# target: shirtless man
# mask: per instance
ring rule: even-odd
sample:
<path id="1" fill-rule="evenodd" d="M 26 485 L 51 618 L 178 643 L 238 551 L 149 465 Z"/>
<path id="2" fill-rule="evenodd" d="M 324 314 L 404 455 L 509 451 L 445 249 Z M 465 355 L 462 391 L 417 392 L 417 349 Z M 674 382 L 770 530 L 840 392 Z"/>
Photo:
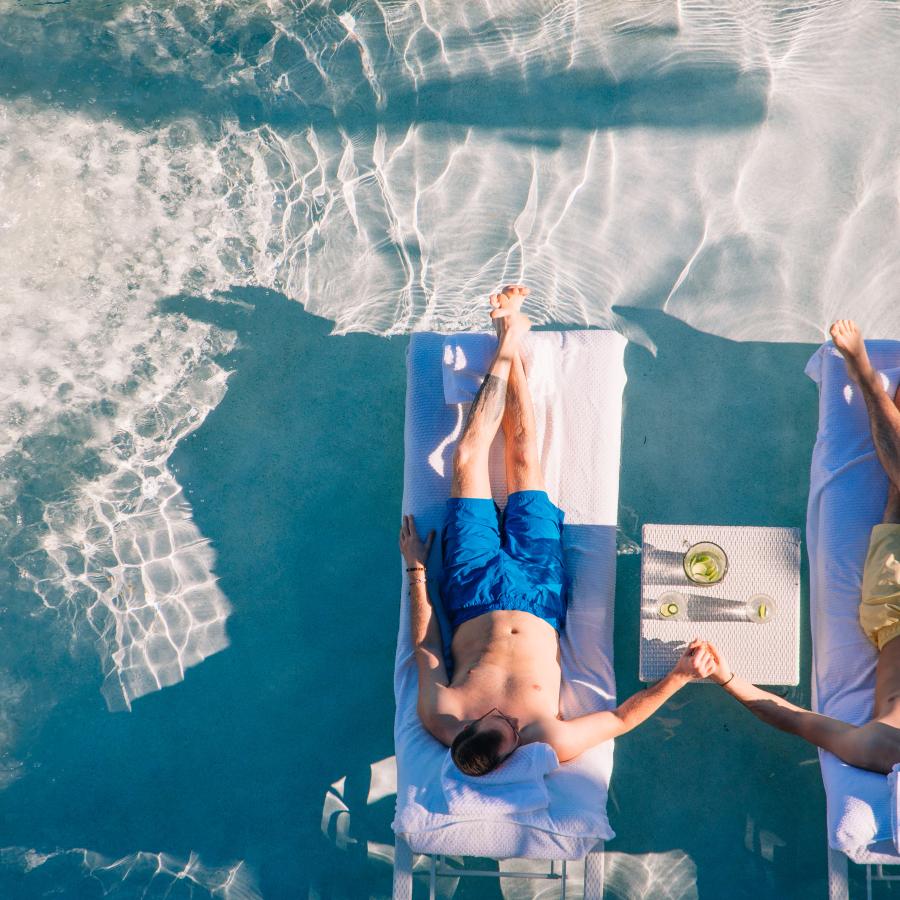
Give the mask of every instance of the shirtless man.
<path id="1" fill-rule="evenodd" d="M 900 641 L 893 640 L 900 632 L 900 453 L 900 388 L 892 399 L 884 390 L 867 354 L 862 335 L 855 323 L 849 320 L 837 320 L 830 331 L 834 344 L 845 358 L 849 374 L 859 385 L 867 407 L 874 444 L 879 459 L 889 478 L 889 490 L 882 523 L 873 527 L 863 576 L 860 615 L 861 626 L 878 651 L 873 718 L 863 726 L 856 726 L 798 707 L 779 697 L 756 687 L 732 671 L 722 654 L 710 644 L 704 645 L 714 654 L 715 668 L 712 677 L 761 720 L 782 730 L 795 734 L 832 753 L 848 764 L 881 773 L 888 773 L 900 759 Z"/>
<path id="2" fill-rule="evenodd" d="M 455 451 L 451 491 L 442 532 L 443 573 L 440 596 L 452 628 L 453 678 L 448 680 L 438 623 L 428 595 L 426 565 L 435 532 L 422 541 L 411 516 L 404 516 L 399 541 L 410 577 L 411 627 L 419 676 L 418 713 L 427 730 L 450 749 L 457 768 L 470 775 L 484 775 L 500 765 L 519 745 L 539 741 L 550 743 L 561 762 L 572 759 L 588 748 L 622 734 L 640 724 L 691 679 L 709 675 L 714 664 L 711 654 L 696 642 L 687 649 L 670 674 L 655 685 L 639 692 L 615 709 L 562 721 L 559 709 L 560 671 L 558 633 L 565 621 L 567 580 L 561 539 L 563 514 L 547 497 L 538 457 L 534 413 L 518 344 L 531 326 L 520 308 L 528 289 L 513 284 L 489 299 L 498 335 L 498 349 L 475 399 Z M 508 505 L 501 517 L 492 499 L 488 465 L 489 448 L 501 424 L 505 435 Z"/>

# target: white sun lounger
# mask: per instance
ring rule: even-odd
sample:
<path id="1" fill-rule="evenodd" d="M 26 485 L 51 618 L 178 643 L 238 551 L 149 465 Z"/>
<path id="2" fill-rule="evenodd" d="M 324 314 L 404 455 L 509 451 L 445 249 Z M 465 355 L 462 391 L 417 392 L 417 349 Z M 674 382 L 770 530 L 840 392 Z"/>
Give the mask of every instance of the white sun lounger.
<path id="1" fill-rule="evenodd" d="M 864 402 L 836 348 L 830 342 L 817 349 L 805 371 L 819 386 L 819 428 L 813 454 L 807 524 L 807 541 L 810 564 L 810 613 L 813 647 L 812 693 L 814 710 L 859 726 L 870 719 L 874 700 L 876 652 L 858 624 L 860 588 L 870 529 L 881 520 L 888 483 L 874 451 Z M 850 766 L 823 750 L 819 754 L 826 795 L 830 897 L 847 897 L 847 858 L 868 867 L 867 878 L 880 874 L 882 864 L 900 864 L 900 857 L 895 850 L 891 822 L 891 795 L 887 777 Z M 869 355 L 891 393 L 896 389 L 900 371 L 900 342 L 867 341 Z"/>
<path id="2" fill-rule="evenodd" d="M 564 541 L 573 586 L 561 648 L 563 679 L 561 704 L 566 717 L 615 706 L 612 646 L 622 394 L 625 382 L 623 358 L 626 340 L 607 330 L 530 333 L 524 353 L 535 405 L 540 455 L 550 497 L 565 511 Z M 404 571 L 395 672 L 395 737 L 398 777 L 394 887 L 394 898 L 411 897 L 413 853 L 430 855 L 432 893 L 436 875 L 442 874 L 434 857 L 467 856 L 553 860 L 585 859 L 585 897 L 600 897 L 603 881 L 603 842 L 613 836 L 605 811 L 613 758 L 612 740 L 548 774 L 549 809 L 487 821 L 457 821 L 447 814 L 439 776 L 447 750 L 424 730 L 416 712 L 417 674 L 410 638 L 407 582 Z M 473 396 L 497 343 L 492 334 L 451 335 L 417 334 L 411 340 L 408 356 L 403 512 L 414 514 L 420 533 L 440 528 L 449 490 L 452 455 L 468 407 L 456 401 Z M 505 496 L 501 432 L 492 450 L 491 471 L 496 497 Z M 440 555 L 436 547 L 430 566 L 435 575 Z"/>

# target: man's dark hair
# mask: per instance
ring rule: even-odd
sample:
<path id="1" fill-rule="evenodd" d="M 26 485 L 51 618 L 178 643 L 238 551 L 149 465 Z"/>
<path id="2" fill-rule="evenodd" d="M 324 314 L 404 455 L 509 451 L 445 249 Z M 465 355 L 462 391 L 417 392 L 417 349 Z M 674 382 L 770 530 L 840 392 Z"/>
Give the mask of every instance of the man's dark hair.
<path id="1" fill-rule="evenodd" d="M 451 745 L 451 756 L 458 769 L 467 775 L 476 776 L 485 775 L 499 766 L 506 757 L 499 752 L 503 739 L 503 734 L 495 729 L 488 728 L 477 730 L 478 722 L 473 722 L 461 730 Z"/>

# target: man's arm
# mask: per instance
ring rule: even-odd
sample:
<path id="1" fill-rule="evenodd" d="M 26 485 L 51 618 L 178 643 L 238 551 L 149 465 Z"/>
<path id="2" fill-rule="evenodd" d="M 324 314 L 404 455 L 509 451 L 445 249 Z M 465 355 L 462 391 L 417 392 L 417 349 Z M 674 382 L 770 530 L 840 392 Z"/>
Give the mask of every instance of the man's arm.
<path id="1" fill-rule="evenodd" d="M 408 567 L 414 569 L 409 573 L 411 636 L 418 672 L 418 695 L 417 710 L 422 723 L 431 734 L 445 744 L 449 743 L 459 724 L 449 686 L 449 682 L 443 655 L 443 648 L 438 621 L 428 593 L 425 566 L 434 537 L 433 530 L 424 543 L 419 537 L 412 516 L 404 516 L 400 539 L 401 550 Z"/>
<path id="2" fill-rule="evenodd" d="M 801 737 L 813 744 L 831 752 L 852 765 L 868 768 L 867 742 L 856 739 L 859 728 L 836 719 L 797 706 L 781 697 L 757 687 L 736 673 L 724 687 L 725 691 L 733 696 L 762 721 L 781 730 Z"/>
<path id="3" fill-rule="evenodd" d="M 873 758 L 878 742 L 870 739 L 870 734 L 863 729 L 831 717 L 819 714 L 798 706 L 781 697 L 757 687 L 732 671 L 720 651 L 712 645 L 707 644 L 716 664 L 712 678 L 763 722 L 781 730 L 798 736 L 832 753 L 851 765 L 869 769 L 877 768 L 877 761 Z"/>
<path id="4" fill-rule="evenodd" d="M 455 713 L 455 706 L 449 693 L 449 681 L 443 656 L 443 648 L 437 618 L 428 594 L 427 583 L 417 583 L 410 586 L 410 602 L 414 648 L 418 672 L 418 697 L 417 710 L 422 723 L 430 733 L 445 744 L 449 744 L 453 737 L 448 740 L 450 733 L 455 734 L 459 721 Z"/>
<path id="5" fill-rule="evenodd" d="M 686 684 L 696 678 L 705 677 L 710 673 L 713 663 L 710 655 L 696 640 L 685 651 L 672 671 L 657 683 L 633 695 L 614 710 L 597 712 L 569 720 L 556 720 L 541 726 L 541 733 L 534 738 L 545 741 L 552 746 L 561 762 L 573 759 L 589 748 L 626 733 L 647 720 L 669 699 Z"/>

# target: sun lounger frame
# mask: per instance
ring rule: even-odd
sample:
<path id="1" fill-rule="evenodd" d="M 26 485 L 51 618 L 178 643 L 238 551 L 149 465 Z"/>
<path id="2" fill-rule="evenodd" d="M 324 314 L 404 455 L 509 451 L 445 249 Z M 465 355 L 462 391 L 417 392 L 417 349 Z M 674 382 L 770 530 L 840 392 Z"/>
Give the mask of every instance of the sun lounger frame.
<path id="1" fill-rule="evenodd" d="M 429 886 L 429 900 L 437 900 L 437 879 L 443 877 L 479 877 L 553 880 L 561 882 L 561 900 L 566 900 L 568 880 L 567 860 L 549 860 L 549 872 L 521 872 L 513 871 L 457 868 L 447 864 L 444 855 L 422 854 L 428 861 L 427 873 Z M 412 900 L 414 876 L 413 868 L 414 856 L 408 844 L 401 836 L 396 835 L 393 880 L 393 900 Z M 601 900 L 604 891 L 605 871 L 604 841 L 599 841 L 584 859 L 584 900 Z"/>
<path id="2" fill-rule="evenodd" d="M 852 862 L 843 852 L 828 846 L 828 882 L 829 900 L 850 900 L 849 881 L 849 867 Z M 873 900 L 874 884 L 881 882 L 900 882 L 900 862 L 896 866 L 882 863 L 853 863 L 851 864 L 864 866 L 866 871 L 866 900 Z"/>

